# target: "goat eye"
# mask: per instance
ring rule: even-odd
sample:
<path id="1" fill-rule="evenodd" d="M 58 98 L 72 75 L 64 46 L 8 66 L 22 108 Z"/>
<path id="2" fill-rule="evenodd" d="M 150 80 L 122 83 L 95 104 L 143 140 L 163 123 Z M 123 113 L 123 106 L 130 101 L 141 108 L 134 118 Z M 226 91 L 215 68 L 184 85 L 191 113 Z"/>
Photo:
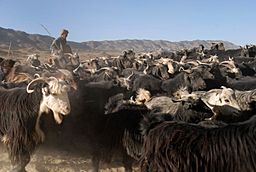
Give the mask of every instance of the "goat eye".
<path id="1" fill-rule="evenodd" d="M 226 102 L 231 102 L 227 99 L 223 100 Z"/>

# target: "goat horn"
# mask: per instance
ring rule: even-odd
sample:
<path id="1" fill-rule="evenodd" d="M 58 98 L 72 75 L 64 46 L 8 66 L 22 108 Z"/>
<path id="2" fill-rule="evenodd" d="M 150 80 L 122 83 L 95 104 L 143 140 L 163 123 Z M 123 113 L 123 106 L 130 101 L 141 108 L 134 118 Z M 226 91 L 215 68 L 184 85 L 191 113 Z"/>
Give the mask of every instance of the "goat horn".
<path id="1" fill-rule="evenodd" d="M 197 66 L 199 65 L 198 62 L 192 61 L 188 61 L 187 64 L 191 64 Z"/>
<path id="2" fill-rule="evenodd" d="M 133 75 L 134 74 L 132 70 L 131 76 L 130 74 L 126 79 L 129 80 L 130 80 L 130 79 Z"/>
<path id="3" fill-rule="evenodd" d="M 237 68 L 233 66 L 234 65 L 228 64 L 220 64 L 220 65 L 230 68 Z"/>
<path id="4" fill-rule="evenodd" d="M 72 53 L 64 53 L 64 55 L 74 56 L 73 55 Z"/>
<path id="5" fill-rule="evenodd" d="M 147 74 L 147 71 L 149 67 L 148 62 L 147 65 L 145 69 L 143 71 L 144 74 Z"/>
<path id="6" fill-rule="evenodd" d="M 187 70 L 184 69 L 183 71 L 189 74 L 192 73 L 192 69 L 185 69 Z"/>
<path id="7" fill-rule="evenodd" d="M 200 65 L 204 65 L 211 66 L 211 64 L 203 62 L 202 62 L 199 60 L 197 60 L 197 63 Z"/>
<path id="8" fill-rule="evenodd" d="M 224 61 L 218 64 L 222 65 L 220 64 L 226 64 L 233 65 L 233 61 Z"/>
<path id="9" fill-rule="evenodd" d="M 59 80 L 55 77 L 52 76 L 48 78 L 47 81 L 48 82 L 54 80 L 58 82 Z"/>
<path id="10" fill-rule="evenodd" d="M 35 75 L 34 73 L 34 78 L 40 78 L 40 74 L 36 73 Z"/>
<path id="11" fill-rule="evenodd" d="M 103 67 L 95 71 L 98 72 L 104 70 L 112 71 L 114 70 L 110 67 Z"/>
<path id="12" fill-rule="evenodd" d="M 36 83 L 46 83 L 46 81 L 44 77 L 40 77 L 38 78 L 37 78 L 33 80 L 27 85 L 26 90 L 28 94 L 29 92 L 29 94 L 34 92 L 34 89 L 29 88 Z"/>

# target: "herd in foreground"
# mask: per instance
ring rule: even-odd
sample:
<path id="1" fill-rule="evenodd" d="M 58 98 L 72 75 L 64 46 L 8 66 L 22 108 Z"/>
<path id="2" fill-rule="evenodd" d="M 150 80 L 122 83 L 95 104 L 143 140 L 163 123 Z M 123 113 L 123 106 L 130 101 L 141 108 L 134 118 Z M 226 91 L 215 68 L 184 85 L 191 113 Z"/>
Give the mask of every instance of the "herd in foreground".
<path id="1" fill-rule="evenodd" d="M 133 166 L 139 166 L 141 171 L 158 172 L 172 171 L 176 172 L 193 171 L 217 172 L 224 171 L 256 171 L 256 151 L 254 147 L 256 143 L 256 46 L 252 45 L 226 51 L 222 43 L 216 43 L 209 49 L 204 49 L 203 45 L 190 49 L 181 50 L 176 52 L 163 51 L 148 53 L 136 53 L 132 50 L 127 50 L 117 57 L 100 57 L 84 61 L 80 61 L 78 54 L 68 54 L 52 56 L 45 62 L 40 61 L 37 54 L 30 55 L 25 64 L 18 63 L 12 59 L 0 58 L 0 137 L 1 141 L 8 151 L 12 166 L 10 167 L 12 172 L 24 172 L 37 145 L 43 143 L 47 135 L 55 134 L 50 122 L 43 120 L 46 114 L 52 114 L 57 124 L 61 124 L 60 129 L 63 135 L 66 144 L 79 140 L 90 147 L 90 155 L 94 172 L 100 171 L 100 161 L 110 162 L 116 154 L 121 157 L 125 171 L 132 171 Z M 49 141 L 54 145 L 55 139 Z"/>

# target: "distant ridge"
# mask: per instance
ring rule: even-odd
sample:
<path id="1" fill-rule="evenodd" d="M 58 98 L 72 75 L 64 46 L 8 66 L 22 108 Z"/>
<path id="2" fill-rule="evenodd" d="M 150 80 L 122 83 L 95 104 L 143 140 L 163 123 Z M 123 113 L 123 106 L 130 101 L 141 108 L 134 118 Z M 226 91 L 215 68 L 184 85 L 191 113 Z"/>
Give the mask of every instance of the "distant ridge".
<path id="1" fill-rule="evenodd" d="M 138 52 L 153 51 L 160 49 L 160 48 L 169 50 L 173 51 L 182 49 L 187 48 L 191 48 L 199 46 L 200 44 L 204 44 L 205 48 L 210 48 L 212 42 L 223 42 L 225 46 L 226 49 L 234 49 L 239 48 L 239 46 L 227 41 L 213 40 L 198 40 L 188 41 L 172 42 L 164 40 L 135 40 L 137 39 L 132 40 L 126 39 L 128 40 L 98 41 L 94 41 L 82 42 L 82 44 L 86 46 L 84 47 L 89 47 L 89 49 L 105 51 L 110 51 L 108 50 L 117 51 L 121 51 L 127 49 L 133 49 Z"/>
<path id="2" fill-rule="evenodd" d="M 127 49 L 132 49 L 138 52 L 144 52 L 153 51 L 157 50 L 161 48 L 173 51 L 178 50 L 185 48 L 189 48 L 196 47 L 202 44 L 207 48 L 209 48 L 212 42 L 220 42 L 220 41 L 224 43 L 226 49 L 234 49 L 239 47 L 239 46 L 227 41 L 217 40 L 198 40 L 188 41 L 172 42 L 164 40 L 148 40 L 127 39 L 123 40 L 109 40 L 99 41 L 75 42 L 69 42 L 73 50 L 78 50 L 81 52 L 92 52 L 97 51 L 112 52 L 121 52 Z M 29 34 L 25 32 L 21 31 L 17 31 L 12 29 L 7 29 L 0 27 L 0 49 L 8 49 L 10 42 L 13 50 L 24 49 L 29 49 L 41 51 L 49 51 L 50 45 L 54 38 L 49 36 L 36 34 Z"/>

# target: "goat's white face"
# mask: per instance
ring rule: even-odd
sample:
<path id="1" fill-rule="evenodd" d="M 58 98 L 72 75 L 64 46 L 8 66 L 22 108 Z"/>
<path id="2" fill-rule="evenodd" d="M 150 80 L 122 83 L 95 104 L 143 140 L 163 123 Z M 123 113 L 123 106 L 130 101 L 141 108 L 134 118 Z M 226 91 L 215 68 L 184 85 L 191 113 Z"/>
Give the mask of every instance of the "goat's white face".
<path id="1" fill-rule="evenodd" d="M 71 109 L 69 100 L 67 92 L 71 89 L 70 88 L 64 81 L 53 80 L 49 82 L 48 81 L 48 86 L 43 88 L 42 87 L 43 98 L 41 102 L 40 112 L 46 112 L 50 110 L 48 109 L 52 110 L 54 117 L 55 121 L 59 124 L 62 122 L 63 116 L 61 115 L 67 115 L 70 113 Z"/>
<path id="2" fill-rule="evenodd" d="M 222 87 L 222 89 L 214 89 L 207 92 L 202 99 L 208 106 L 209 107 L 212 109 L 214 104 L 215 105 L 220 106 L 227 105 L 231 106 L 239 110 L 240 110 L 240 106 L 238 104 L 237 100 L 235 99 L 235 95 L 233 90 L 229 88 Z"/>
<path id="3" fill-rule="evenodd" d="M 168 63 L 167 61 L 168 73 L 173 74 L 175 73 L 175 68 L 174 70 L 173 62 L 169 61 Z"/>

